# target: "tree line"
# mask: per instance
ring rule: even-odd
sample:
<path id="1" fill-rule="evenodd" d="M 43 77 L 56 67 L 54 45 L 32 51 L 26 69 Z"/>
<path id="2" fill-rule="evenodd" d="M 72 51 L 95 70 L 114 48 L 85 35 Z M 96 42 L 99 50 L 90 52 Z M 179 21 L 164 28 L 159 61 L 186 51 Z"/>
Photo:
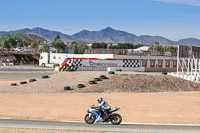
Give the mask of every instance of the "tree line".
<path id="1" fill-rule="evenodd" d="M 24 46 L 28 46 L 30 42 L 30 39 L 22 33 L 20 32 L 16 33 L 8 34 L 4 34 L 0 35 L 0 44 L 1 48 L 5 48 L 7 49 L 12 48 L 16 48 L 17 46 L 20 47 Z"/>
<path id="2" fill-rule="evenodd" d="M 6 49 L 8 50 L 12 48 L 21 47 L 25 47 L 29 46 L 36 49 L 36 51 L 43 52 L 49 52 L 49 48 L 51 47 L 55 47 L 57 50 L 61 50 L 65 49 L 65 43 L 60 39 L 60 35 L 58 33 L 52 42 L 51 43 L 47 43 L 47 40 L 36 35 L 31 34 L 27 35 L 21 31 L 20 32 L 8 34 L 0 34 L 0 46 L 2 50 Z M 73 42 L 71 47 L 69 48 L 73 49 L 75 54 L 83 54 L 87 48 L 88 48 L 86 43 L 80 42 L 81 43 Z"/>
<path id="3" fill-rule="evenodd" d="M 65 46 L 65 44 L 60 38 L 59 34 L 57 34 L 53 41 L 49 44 L 45 43 L 44 44 L 40 44 L 38 45 L 39 47 L 40 52 L 49 52 L 49 48 L 52 47 L 56 48 L 57 50 L 61 50 L 65 49 L 66 44 Z"/>
<path id="4" fill-rule="evenodd" d="M 92 43 L 92 44 L 91 48 L 95 48 L 106 49 L 134 49 L 138 48 L 142 46 L 145 46 L 141 44 L 135 45 L 134 45 L 131 43 L 119 43 L 116 45 L 115 45 L 111 43 Z"/>
<path id="5" fill-rule="evenodd" d="M 65 44 L 64 43 L 60 38 L 59 34 L 57 34 L 54 40 L 49 44 L 47 44 L 47 40 L 37 35 L 31 34 L 27 35 L 21 31 L 20 32 L 8 34 L 1 34 L 0 37 L 0 47 L 3 49 L 1 50 L 5 49 L 10 50 L 8 49 L 19 47 L 25 47 L 29 46 L 33 48 L 41 50 L 39 51 L 42 52 L 47 52 L 51 46 L 56 48 L 57 49 L 63 49 L 65 48 Z"/>
<path id="6" fill-rule="evenodd" d="M 31 34 L 27 35 L 20 31 L 20 32 L 8 34 L 0 34 L 0 47 L 3 49 L 1 50 L 5 49 L 9 50 L 10 48 L 23 47 L 32 46 L 30 47 L 35 47 L 39 44 L 43 43 L 47 40 L 46 39 L 39 37 L 41 36 L 33 35 Z"/>
<path id="7" fill-rule="evenodd" d="M 146 46 L 141 44 L 139 44 L 135 45 L 131 43 L 119 43 L 116 45 L 115 45 L 111 43 L 110 44 L 106 43 L 92 43 L 91 49 L 92 48 L 108 49 L 136 49 L 142 46 Z M 151 51 L 166 52 L 176 52 L 177 50 L 177 48 L 175 47 L 172 46 L 174 45 L 161 45 L 157 42 L 153 43 L 155 44 L 145 45 L 147 46 L 149 46 L 149 50 L 147 51 Z"/>
<path id="8" fill-rule="evenodd" d="M 153 43 L 155 44 L 150 44 L 149 47 L 148 51 L 152 51 L 156 52 L 154 51 L 161 52 L 177 52 L 177 48 L 172 46 L 173 45 L 169 45 L 163 46 L 161 45 L 157 42 Z"/>

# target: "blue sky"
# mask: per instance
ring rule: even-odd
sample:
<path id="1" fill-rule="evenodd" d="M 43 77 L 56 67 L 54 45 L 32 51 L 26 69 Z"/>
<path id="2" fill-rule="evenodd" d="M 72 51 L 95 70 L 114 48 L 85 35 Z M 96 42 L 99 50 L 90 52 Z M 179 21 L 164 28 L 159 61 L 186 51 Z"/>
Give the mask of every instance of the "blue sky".
<path id="1" fill-rule="evenodd" d="M 187 38 L 191 37 L 200 39 L 200 0 L 0 0 L 0 31 L 4 31 L 15 30 L 25 28 L 29 28 L 40 27 L 52 30 L 60 31 L 70 35 L 74 33 L 78 32 L 84 29 L 97 31 L 107 27 L 111 27 L 115 29 L 126 31 L 134 34 L 138 36 L 141 35 L 159 35 L 167 38 L 173 40 L 177 40 L 183 38 Z"/>

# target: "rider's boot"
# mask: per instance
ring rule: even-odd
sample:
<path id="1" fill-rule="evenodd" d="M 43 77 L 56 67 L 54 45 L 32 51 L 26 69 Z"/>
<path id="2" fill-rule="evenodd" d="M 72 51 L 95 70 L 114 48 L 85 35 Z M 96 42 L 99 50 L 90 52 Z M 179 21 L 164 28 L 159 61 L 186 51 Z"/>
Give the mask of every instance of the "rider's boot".
<path id="1" fill-rule="evenodd" d="M 109 116 L 106 112 L 105 115 L 104 120 L 107 121 L 108 121 Z"/>
<path id="2" fill-rule="evenodd" d="M 108 117 L 105 113 L 102 117 L 103 119 L 102 123 L 103 122 L 109 122 L 109 117 L 108 119 L 109 115 Z"/>
<path id="3" fill-rule="evenodd" d="M 100 122 L 104 121 L 103 120 L 100 115 L 99 115 L 95 122 L 95 123 Z"/>

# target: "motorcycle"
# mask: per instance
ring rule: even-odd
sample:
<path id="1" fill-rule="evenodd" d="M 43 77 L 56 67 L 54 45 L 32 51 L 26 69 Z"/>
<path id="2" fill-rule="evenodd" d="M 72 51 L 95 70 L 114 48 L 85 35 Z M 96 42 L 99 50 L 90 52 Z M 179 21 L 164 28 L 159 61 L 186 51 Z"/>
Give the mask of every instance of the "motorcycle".
<path id="1" fill-rule="evenodd" d="M 103 112 L 101 107 L 96 107 L 93 105 L 88 109 L 87 113 L 88 112 L 85 116 L 85 118 L 84 119 L 87 124 L 93 124 L 98 117 L 101 116 L 99 117 L 103 118 L 103 121 L 101 122 L 110 122 L 114 125 L 118 125 L 122 122 L 122 118 L 121 115 L 120 115 L 116 113 L 112 113 L 119 110 L 121 108 L 114 108 L 113 110 L 109 110 L 108 113 L 108 117 L 109 118 L 105 119 L 105 114 Z"/>

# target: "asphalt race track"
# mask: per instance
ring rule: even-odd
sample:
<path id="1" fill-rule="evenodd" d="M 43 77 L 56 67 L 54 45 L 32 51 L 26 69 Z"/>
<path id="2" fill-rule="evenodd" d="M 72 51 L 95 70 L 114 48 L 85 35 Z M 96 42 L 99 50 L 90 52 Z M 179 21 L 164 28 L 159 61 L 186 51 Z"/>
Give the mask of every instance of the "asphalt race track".
<path id="1" fill-rule="evenodd" d="M 52 129 L 57 129 L 76 130 L 86 130 L 105 131 L 123 131 L 142 132 L 147 132 L 166 133 L 199 133 L 200 131 L 200 125 L 171 125 L 151 124 L 121 124 L 116 126 L 109 123 L 98 123 L 91 125 L 87 124 L 83 122 L 66 122 L 46 121 L 26 120 L 2 119 L 0 119 L 0 127 L 7 127 L 26 128 L 33 128 Z"/>

